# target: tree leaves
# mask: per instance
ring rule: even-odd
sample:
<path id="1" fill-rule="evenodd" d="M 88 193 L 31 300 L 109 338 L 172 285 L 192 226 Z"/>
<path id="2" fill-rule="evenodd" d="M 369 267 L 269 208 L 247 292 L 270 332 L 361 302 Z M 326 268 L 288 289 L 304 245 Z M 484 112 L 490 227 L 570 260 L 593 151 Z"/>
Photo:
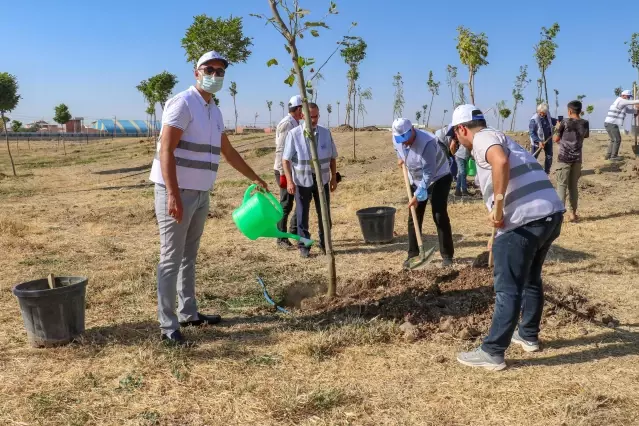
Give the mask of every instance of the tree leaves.
<path id="1" fill-rule="evenodd" d="M 284 83 L 288 85 L 290 87 L 292 87 L 295 81 L 295 74 L 290 74 L 284 81 Z"/>
<path id="2" fill-rule="evenodd" d="M 16 77 L 6 72 L 2 72 L 0 75 L 0 111 L 5 112 L 11 111 L 15 109 L 21 97 L 17 92 L 19 87 Z"/>
<path id="3" fill-rule="evenodd" d="M 274 65 L 279 65 L 278 61 L 274 58 L 273 58 L 266 62 L 267 67 L 270 67 Z"/>
<path id="4" fill-rule="evenodd" d="M 205 53 L 213 50 L 220 54 L 224 57 L 232 64 L 246 61 L 252 52 L 249 48 L 253 45 L 251 37 L 244 37 L 243 30 L 242 18 L 230 16 L 226 19 L 219 17 L 215 20 L 204 14 L 193 17 L 195 22 L 188 28 L 182 41 L 182 46 L 185 50 L 187 61 L 195 65 L 200 57 Z M 250 15 L 261 19 L 265 19 L 264 15 L 253 14 Z"/>
<path id="5" fill-rule="evenodd" d="M 54 121 L 61 125 L 65 124 L 71 120 L 72 116 L 69 110 L 68 106 L 63 103 L 54 108 L 55 113 L 54 117 Z"/>
<path id="6" fill-rule="evenodd" d="M 311 35 L 314 37 L 319 37 L 319 33 L 318 31 L 313 29 L 313 30 L 310 31 Z"/>

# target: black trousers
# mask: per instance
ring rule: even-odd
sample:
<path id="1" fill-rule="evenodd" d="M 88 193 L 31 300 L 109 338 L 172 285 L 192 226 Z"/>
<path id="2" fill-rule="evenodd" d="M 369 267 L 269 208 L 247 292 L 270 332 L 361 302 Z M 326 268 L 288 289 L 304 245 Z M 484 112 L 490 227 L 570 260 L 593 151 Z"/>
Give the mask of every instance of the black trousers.
<path id="1" fill-rule="evenodd" d="M 319 232 L 319 236 L 318 245 L 324 246 L 324 231 L 317 183 L 316 176 L 313 174 L 313 187 L 308 187 L 296 186 L 296 192 L 295 197 L 296 209 L 297 227 L 298 235 L 305 238 L 311 238 L 309 230 L 309 217 L 311 200 L 313 199 L 318 220 Z M 332 226 L 330 215 L 330 192 L 329 183 L 325 183 L 324 187 L 329 215 L 329 226 Z M 303 243 L 299 243 L 299 248 L 304 247 Z"/>
<path id="2" fill-rule="evenodd" d="M 288 232 L 292 234 L 297 234 L 297 226 L 296 211 L 293 210 L 295 195 L 289 194 L 286 188 L 280 188 L 280 202 L 283 209 L 284 214 L 282 219 L 277 225 L 278 230 L 282 232 L 286 232 L 286 225 L 291 211 L 293 211 L 293 214 L 291 218 Z M 276 184 L 278 189 L 280 184 L 280 172 L 276 170 L 274 171 Z"/>
<path id="3" fill-rule="evenodd" d="M 440 253 L 443 259 L 453 259 L 454 251 L 452 233 L 450 221 L 447 210 L 448 195 L 451 187 L 452 179 L 452 175 L 448 174 L 431 185 L 431 197 L 432 217 L 437 229 Z M 419 248 L 413 222 L 412 214 L 409 214 L 408 223 L 408 231 L 409 243 L 408 258 L 419 256 Z M 422 228 L 423 220 L 428 199 L 422 202 L 419 202 L 416 208 L 416 212 L 420 233 Z M 413 194 L 416 189 L 414 184 L 411 189 Z"/>

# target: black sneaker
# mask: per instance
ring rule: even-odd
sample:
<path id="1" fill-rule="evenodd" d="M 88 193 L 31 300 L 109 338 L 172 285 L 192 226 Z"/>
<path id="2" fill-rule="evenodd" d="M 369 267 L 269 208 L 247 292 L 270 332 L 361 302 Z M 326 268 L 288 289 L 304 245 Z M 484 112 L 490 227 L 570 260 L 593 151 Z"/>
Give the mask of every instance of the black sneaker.
<path id="1" fill-rule="evenodd" d="M 471 197 L 474 195 L 470 193 L 469 194 L 468 190 L 464 190 L 466 191 L 462 191 L 462 195 L 464 196 Z"/>
<path id="2" fill-rule="evenodd" d="M 169 345 L 183 346 L 187 343 L 186 341 L 179 330 L 177 330 L 165 335 L 164 332 L 161 336 L 161 341 L 162 341 Z"/>
<path id="3" fill-rule="evenodd" d="M 623 158 L 618 156 L 611 156 L 609 159 L 610 161 L 617 162 L 623 161 Z"/>
<path id="4" fill-rule="evenodd" d="M 197 327 L 201 326 L 214 325 L 220 323 L 222 319 L 220 315 L 205 315 L 198 312 L 198 319 L 192 321 L 180 322 L 180 327 L 187 327 L 192 326 Z"/>
<path id="5" fill-rule="evenodd" d="M 604 160 L 609 160 L 610 158 L 610 156 L 609 155 L 605 155 L 604 158 Z"/>
<path id="6" fill-rule="evenodd" d="M 306 248 L 301 248 L 299 249 L 300 253 L 300 256 L 305 259 L 309 258 L 310 256 L 310 249 Z"/>
<path id="7" fill-rule="evenodd" d="M 461 190 L 457 189 L 455 192 L 455 196 L 457 197 L 461 197 L 462 195 L 462 194 Z"/>
<path id="8" fill-rule="evenodd" d="M 453 265 L 453 260 L 450 258 L 444 258 L 442 261 L 442 266 L 443 268 L 450 267 Z"/>

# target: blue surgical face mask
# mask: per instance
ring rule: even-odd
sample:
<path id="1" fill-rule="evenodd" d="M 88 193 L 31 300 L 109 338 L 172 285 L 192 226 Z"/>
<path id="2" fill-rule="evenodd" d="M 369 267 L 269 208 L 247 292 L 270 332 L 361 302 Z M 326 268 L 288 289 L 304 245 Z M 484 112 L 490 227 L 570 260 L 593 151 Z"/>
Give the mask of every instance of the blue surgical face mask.
<path id="1" fill-rule="evenodd" d="M 212 76 L 207 75 L 203 75 L 199 81 L 200 87 L 203 90 L 211 94 L 213 94 L 221 90 L 223 86 L 224 77 Z"/>

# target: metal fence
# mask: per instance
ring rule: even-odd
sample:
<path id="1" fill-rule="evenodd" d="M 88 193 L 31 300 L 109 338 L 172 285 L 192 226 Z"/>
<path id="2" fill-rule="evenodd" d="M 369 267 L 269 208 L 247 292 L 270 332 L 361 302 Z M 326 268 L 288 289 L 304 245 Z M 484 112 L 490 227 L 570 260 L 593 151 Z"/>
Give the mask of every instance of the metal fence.
<path id="1" fill-rule="evenodd" d="M 140 138 L 149 137 L 149 133 L 118 133 L 114 134 L 105 132 L 91 133 L 76 133 L 54 132 L 8 132 L 9 140 L 23 140 L 38 141 L 57 140 L 63 138 L 70 141 L 81 141 L 99 139 L 124 138 Z M 4 131 L 1 137 L 5 137 Z M 153 136 L 153 137 L 157 136 L 157 131 Z"/>

